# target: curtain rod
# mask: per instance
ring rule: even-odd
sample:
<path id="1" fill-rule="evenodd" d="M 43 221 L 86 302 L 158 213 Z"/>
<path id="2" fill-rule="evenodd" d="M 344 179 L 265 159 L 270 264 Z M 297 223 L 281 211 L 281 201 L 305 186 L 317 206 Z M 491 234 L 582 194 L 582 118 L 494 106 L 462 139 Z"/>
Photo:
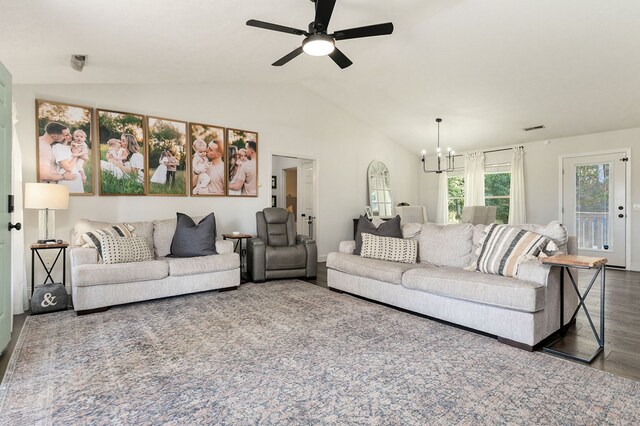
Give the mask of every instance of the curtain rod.
<path id="1" fill-rule="evenodd" d="M 524 146 L 520 146 L 508 148 L 498 149 L 483 151 L 481 152 L 484 154 L 496 152 L 507 151 L 511 150 L 514 148 L 524 148 Z M 452 157 L 460 157 L 464 156 L 464 154 L 457 154 Z"/>

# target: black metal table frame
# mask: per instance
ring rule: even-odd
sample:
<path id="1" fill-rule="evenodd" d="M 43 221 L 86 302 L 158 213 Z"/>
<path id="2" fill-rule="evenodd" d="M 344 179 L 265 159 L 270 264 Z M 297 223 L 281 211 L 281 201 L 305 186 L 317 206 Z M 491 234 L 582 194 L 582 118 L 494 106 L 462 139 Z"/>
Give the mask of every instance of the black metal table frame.
<path id="1" fill-rule="evenodd" d="M 561 267 L 560 286 L 560 337 L 549 345 L 543 348 L 544 352 L 589 364 L 593 362 L 604 350 L 605 342 L 605 288 L 606 264 L 596 267 L 567 265 L 561 264 L 550 264 Z M 575 319 L 581 307 L 585 313 L 594 336 L 598 344 L 598 347 L 589 358 L 583 358 L 577 355 L 552 348 L 553 345 L 563 339 L 569 327 L 564 326 L 564 275 L 565 270 L 569 277 L 573 287 L 579 299 L 579 303 L 574 312 L 569 322 L 570 323 Z M 600 333 L 598 333 L 592 319 L 585 302 L 591 290 L 599 275 L 601 284 L 600 295 Z M 569 268 L 584 269 L 594 269 L 596 270 L 584 294 L 581 293 Z"/>
<path id="2" fill-rule="evenodd" d="M 63 286 L 66 286 L 66 250 L 67 246 L 63 247 L 56 246 L 52 247 L 43 247 L 31 248 L 32 255 L 31 264 L 31 295 L 33 295 L 35 287 L 35 254 L 38 258 L 47 275 L 44 282 L 41 284 L 47 284 L 49 280 L 53 283 L 55 283 L 51 275 L 61 254 L 63 257 L 63 267 L 62 282 Z M 52 249 L 58 249 L 59 251 L 49 269 L 39 253 L 40 250 L 50 250 Z"/>
<path id="3" fill-rule="evenodd" d="M 240 284 L 250 281 L 244 279 L 243 274 L 243 266 L 246 270 L 246 253 L 248 242 L 244 244 L 246 245 L 244 251 L 242 241 L 251 239 L 253 237 L 228 237 L 223 235 L 223 240 L 231 239 L 232 240 L 236 240 L 234 243 L 234 252 L 238 251 L 240 258 Z"/>

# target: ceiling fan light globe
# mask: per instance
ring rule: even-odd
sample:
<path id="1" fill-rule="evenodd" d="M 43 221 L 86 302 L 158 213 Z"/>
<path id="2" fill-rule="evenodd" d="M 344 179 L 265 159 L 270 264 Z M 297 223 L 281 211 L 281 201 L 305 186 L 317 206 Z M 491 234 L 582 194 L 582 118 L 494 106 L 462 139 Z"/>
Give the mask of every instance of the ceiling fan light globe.
<path id="1" fill-rule="evenodd" d="M 333 52 L 335 48 L 335 43 L 333 39 L 329 36 L 320 34 L 314 34 L 307 37 L 303 42 L 303 51 L 307 54 L 313 56 L 324 56 L 329 54 Z"/>

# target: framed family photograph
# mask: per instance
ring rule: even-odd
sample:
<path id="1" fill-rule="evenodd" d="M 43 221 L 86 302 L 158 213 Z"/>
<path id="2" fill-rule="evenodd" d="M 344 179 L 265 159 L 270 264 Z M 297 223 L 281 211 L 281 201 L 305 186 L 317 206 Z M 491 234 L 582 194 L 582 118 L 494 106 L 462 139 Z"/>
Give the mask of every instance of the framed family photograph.
<path id="1" fill-rule="evenodd" d="M 147 195 L 186 196 L 188 191 L 187 180 L 187 157 L 188 153 L 187 144 L 187 122 L 154 117 L 147 117 L 148 144 L 147 159 L 147 167 L 149 179 Z"/>
<path id="2" fill-rule="evenodd" d="M 273 175 L 272 174 L 271 181 L 271 189 L 277 189 L 277 176 Z"/>
<path id="3" fill-rule="evenodd" d="M 36 100 L 37 160 L 37 176 L 38 182 L 56 183 L 68 186 L 70 195 L 94 195 L 94 144 L 92 131 L 93 127 L 93 108 L 44 100 Z"/>
<path id="4" fill-rule="evenodd" d="M 222 127 L 197 123 L 189 123 L 190 165 L 190 193 L 194 196 L 225 196 L 227 183 L 225 169 L 226 162 L 225 139 L 225 129 Z"/>
<path id="5" fill-rule="evenodd" d="M 258 133 L 254 132 L 236 129 L 227 129 L 227 143 L 228 175 L 227 196 L 257 197 L 258 163 Z"/>
<path id="6" fill-rule="evenodd" d="M 103 110 L 97 110 L 100 155 L 99 170 L 99 195 L 146 195 L 145 179 L 146 173 L 146 165 L 144 157 L 146 151 L 145 128 L 145 119 L 143 115 L 131 113 Z"/>

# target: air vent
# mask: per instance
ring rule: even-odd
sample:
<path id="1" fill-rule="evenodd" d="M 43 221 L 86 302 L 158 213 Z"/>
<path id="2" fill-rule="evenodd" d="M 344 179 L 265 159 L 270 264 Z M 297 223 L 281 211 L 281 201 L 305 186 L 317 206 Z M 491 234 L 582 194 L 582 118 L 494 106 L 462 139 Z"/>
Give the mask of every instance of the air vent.
<path id="1" fill-rule="evenodd" d="M 540 129 L 544 129 L 546 127 L 543 125 L 539 125 L 537 126 L 536 126 L 525 128 L 522 130 L 529 132 L 527 131 L 531 131 Z"/>

